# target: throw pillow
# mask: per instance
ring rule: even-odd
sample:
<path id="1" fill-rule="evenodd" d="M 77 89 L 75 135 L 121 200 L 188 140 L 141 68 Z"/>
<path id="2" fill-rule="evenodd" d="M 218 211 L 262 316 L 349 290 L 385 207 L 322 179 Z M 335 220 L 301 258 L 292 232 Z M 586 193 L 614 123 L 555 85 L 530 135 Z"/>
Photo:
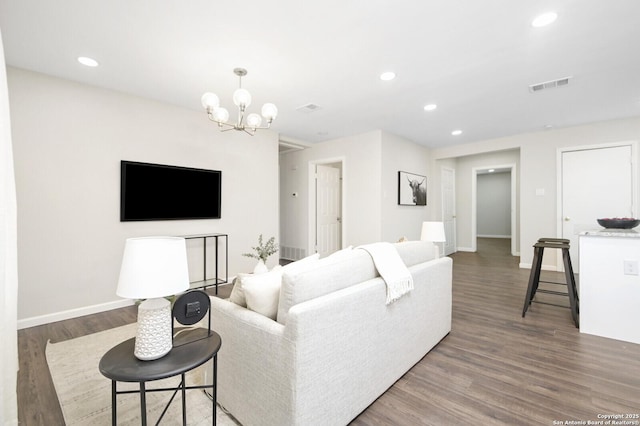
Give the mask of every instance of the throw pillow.
<path id="1" fill-rule="evenodd" d="M 233 287 L 231 293 L 228 300 L 238 305 L 243 307 L 247 307 L 245 295 L 243 289 L 243 282 L 244 278 L 253 275 L 246 273 L 238 273 L 234 281 Z"/>
<path id="2" fill-rule="evenodd" d="M 246 300 L 246 304 L 247 308 L 275 320 L 276 319 L 282 275 L 282 267 L 277 266 L 267 273 L 248 275 L 242 279 L 242 286 Z"/>

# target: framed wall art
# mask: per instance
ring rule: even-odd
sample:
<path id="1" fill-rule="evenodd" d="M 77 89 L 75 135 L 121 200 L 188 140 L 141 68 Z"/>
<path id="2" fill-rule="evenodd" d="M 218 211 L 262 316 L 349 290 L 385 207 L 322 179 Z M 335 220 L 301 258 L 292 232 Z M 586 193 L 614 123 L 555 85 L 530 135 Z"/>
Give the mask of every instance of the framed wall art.
<path id="1" fill-rule="evenodd" d="M 398 205 L 423 206 L 427 206 L 426 180 L 426 176 L 416 174 L 402 171 L 398 171 Z"/>

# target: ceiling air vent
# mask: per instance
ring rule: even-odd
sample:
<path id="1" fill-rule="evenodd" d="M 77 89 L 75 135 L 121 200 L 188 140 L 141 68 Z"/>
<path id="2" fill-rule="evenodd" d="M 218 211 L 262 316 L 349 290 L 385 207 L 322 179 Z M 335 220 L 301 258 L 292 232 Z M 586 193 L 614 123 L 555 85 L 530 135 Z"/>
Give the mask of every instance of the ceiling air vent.
<path id="1" fill-rule="evenodd" d="M 296 110 L 305 113 L 311 113 L 319 110 L 322 109 L 320 106 L 312 103 L 296 108 L 298 109 Z"/>
<path id="2" fill-rule="evenodd" d="M 533 93 L 548 89 L 560 87 L 568 85 L 570 80 L 573 77 L 569 76 L 560 79 L 539 83 L 533 84 L 529 86 L 529 90 Z"/>

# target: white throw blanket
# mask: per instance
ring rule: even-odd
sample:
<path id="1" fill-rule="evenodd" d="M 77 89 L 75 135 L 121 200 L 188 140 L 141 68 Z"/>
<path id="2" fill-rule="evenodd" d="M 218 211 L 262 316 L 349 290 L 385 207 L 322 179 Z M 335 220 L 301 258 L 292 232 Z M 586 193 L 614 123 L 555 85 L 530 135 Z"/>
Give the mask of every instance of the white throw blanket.
<path id="1" fill-rule="evenodd" d="M 412 276 L 408 269 L 402 260 L 395 247 L 391 243 L 381 242 L 360 246 L 357 248 L 367 251 L 371 256 L 378 272 L 386 284 L 387 293 L 386 304 L 388 305 L 413 289 L 414 285 Z"/>

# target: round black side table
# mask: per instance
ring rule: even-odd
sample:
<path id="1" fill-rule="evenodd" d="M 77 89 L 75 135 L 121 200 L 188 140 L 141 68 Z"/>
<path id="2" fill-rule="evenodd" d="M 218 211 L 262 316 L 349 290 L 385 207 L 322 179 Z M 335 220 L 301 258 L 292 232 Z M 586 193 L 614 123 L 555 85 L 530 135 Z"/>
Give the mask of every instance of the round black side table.
<path id="1" fill-rule="evenodd" d="M 216 392 L 217 370 L 217 354 L 221 346 L 221 337 L 212 330 L 208 336 L 206 329 L 195 329 L 187 333 L 202 333 L 202 337 L 184 345 L 175 347 L 166 355 L 160 359 L 149 361 L 138 360 L 134 355 L 134 348 L 135 338 L 124 341 L 111 349 L 103 356 L 99 364 L 99 369 L 101 373 L 112 381 L 112 425 L 117 425 L 116 397 L 120 394 L 139 393 L 141 410 L 141 425 L 146 426 L 147 422 L 146 409 L 146 392 L 170 391 L 174 393 L 157 422 L 161 420 L 172 401 L 178 391 L 182 392 L 182 413 L 183 425 L 186 425 L 186 390 L 193 389 L 211 389 L 212 397 L 212 424 L 216 426 Z M 203 364 L 212 359 L 213 379 L 212 385 L 186 386 L 185 374 L 191 370 Z M 146 382 L 168 378 L 181 374 L 181 382 L 179 386 L 172 388 L 153 389 L 147 390 L 145 386 Z M 117 391 L 117 382 L 139 382 L 139 390 L 131 391 Z"/>

